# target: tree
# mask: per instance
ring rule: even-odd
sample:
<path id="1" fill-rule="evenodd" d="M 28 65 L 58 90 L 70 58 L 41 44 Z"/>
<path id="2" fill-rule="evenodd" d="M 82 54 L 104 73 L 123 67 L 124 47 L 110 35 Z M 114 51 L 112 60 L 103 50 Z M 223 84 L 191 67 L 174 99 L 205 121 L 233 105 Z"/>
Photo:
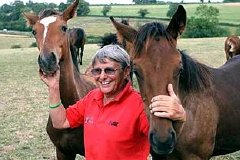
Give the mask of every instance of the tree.
<path id="1" fill-rule="evenodd" d="M 195 15 L 188 20 L 186 31 L 184 35 L 185 36 L 191 38 L 214 37 L 225 36 L 228 34 L 228 31 L 223 29 L 218 26 L 219 22 L 218 15 L 219 17 L 219 11 L 216 7 L 204 5 L 200 5 L 200 6 L 196 8 Z"/>
<path id="2" fill-rule="evenodd" d="M 111 5 L 104 5 L 104 6 L 101 12 L 102 12 L 105 17 L 107 14 L 111 9 Z"/>
<path id="3" fill-rule="evenodd" d="M 138 12 L 138 14 L 141 15 L 139 16 L 143 18 L 148 14 L 149 14 L 148 10 L 146 9 L 140 9 Z"/>
<path id="4" fill-rule="evenodd" d="M 157 3 L 157 0 L 134 0 L 132 1 L 136 3 L 134 4 L 153 4 Z"/>
<path id="5" fill-rule="evenodd" d="M 86 15 L 90 12 L 89 3 L 83 0 L 80 0 L 78 9 L 77 12 L 78 17 L 79 16 Z"/>
<path id="6" fill-rule="evenodd" d="M 62 12 L 66 9 L 68 5 L 62 2 L 61 2 L 58 7 L 58 9 L 61 13 Z"/>
<path id="7" fill-rule="evenodd" d="M 179 5 L 175 3 L 173 3 L 169 5 L 169 10 L 167 12 L 166 16 L 170 18 L 172 18 L 172 17 L 177 10 L 177 9 Z"/>
<path id="8" fill-rule="evenodd" d="M 223 3 L 236 2 L 240 2 L 240 0 L 223 0 Z"/>

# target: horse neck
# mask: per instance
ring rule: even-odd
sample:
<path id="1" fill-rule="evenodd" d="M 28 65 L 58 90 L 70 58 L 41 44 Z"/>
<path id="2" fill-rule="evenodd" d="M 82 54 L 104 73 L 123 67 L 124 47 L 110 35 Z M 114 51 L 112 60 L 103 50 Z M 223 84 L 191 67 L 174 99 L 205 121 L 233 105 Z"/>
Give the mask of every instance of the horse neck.
<path id="1" fill-rule="evenodd" d="M 86 85 L 88 84 L 84 81 L 86 81 L 80 74 L 77 70 L 72 61 L 72 60 L 69 48 L 68 50 L 64 51 L 68 53 L 64 54 L 67 55 L 61 63 L 60 61 L 60 94 L 62 102 L 65 105 L 63 106 L 68 106 L 75 103 L 75 102 L 81 98 L 87 93 L 84 92 L 87 92 L 85 88 L 87 88 Z"/>

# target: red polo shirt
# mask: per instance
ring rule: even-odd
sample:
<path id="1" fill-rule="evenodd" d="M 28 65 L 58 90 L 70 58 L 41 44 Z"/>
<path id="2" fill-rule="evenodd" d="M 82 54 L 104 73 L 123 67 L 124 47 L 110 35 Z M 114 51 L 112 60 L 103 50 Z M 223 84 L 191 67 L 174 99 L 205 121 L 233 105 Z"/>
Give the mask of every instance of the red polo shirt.
<path id="1" fill-rule="evenodd" d="M 146 160 L 149 154 L 148 131 L 149 127 L 146 115 L 144 111 L 143 103 L 141 97 L 138 92 L 133 89 L 129 82 L 119 95 L 118 94 L 113 101 L 103 106 L 103 93 L 99 89 L 95 89 L 90 92 L 84 98 L 79 101 L 74 105 L 69 107 L 66 112 L 68 121 L 69 121 L 71 128 L 73 128 L 83 124 L 84 126 L 84 134 L 85 150 L 86 160 L 108 160 L 106 159 L 115 160 Z"/>

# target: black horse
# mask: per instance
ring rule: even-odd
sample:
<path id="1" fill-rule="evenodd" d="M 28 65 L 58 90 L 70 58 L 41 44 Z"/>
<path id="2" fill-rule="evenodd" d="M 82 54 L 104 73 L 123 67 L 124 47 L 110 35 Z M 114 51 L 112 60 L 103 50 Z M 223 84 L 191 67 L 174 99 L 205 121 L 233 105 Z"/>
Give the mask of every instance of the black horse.
<path id="1" fill-rule="evenodd" d="M 86 40 L 86 36 L 84 30 L 81 28 L 77 28 L 73 27 L 75 28 L 69 29 L 68 33 L 69 31 L 69 35 L 70 47 L 71 53 L 74 64 L 77 68 L 79 70 L 78 66 L 78 62 L 81 66 L 82 64 L 82 59 L 83 55 L 84 47 Z M 79 52 L 79 47 L 81 50 L 80 54 Z"/>

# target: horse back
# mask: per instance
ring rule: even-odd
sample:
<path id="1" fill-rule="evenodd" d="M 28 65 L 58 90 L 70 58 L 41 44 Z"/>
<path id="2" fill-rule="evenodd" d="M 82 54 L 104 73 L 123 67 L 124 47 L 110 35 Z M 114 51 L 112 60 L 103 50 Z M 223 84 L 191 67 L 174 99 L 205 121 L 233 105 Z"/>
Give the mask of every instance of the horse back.
<path id="1" fill-rule="evenodd" d="M 216 135 L 215 146 L 214 150 L 213 155 L 219 155 L 229 153 L 236 151 L 240 149 L 240 128 L 238 123 L 240 122 L 240 81 L 239 83 L 240 77 L 240 56 L 234 56 L 233 58 L 227 61 L 224 65 L 217 69 L 213 70 L 213 89 L 215 94 L 214 98 L 216 103 L 218 107 L 218 122 Z"/>

